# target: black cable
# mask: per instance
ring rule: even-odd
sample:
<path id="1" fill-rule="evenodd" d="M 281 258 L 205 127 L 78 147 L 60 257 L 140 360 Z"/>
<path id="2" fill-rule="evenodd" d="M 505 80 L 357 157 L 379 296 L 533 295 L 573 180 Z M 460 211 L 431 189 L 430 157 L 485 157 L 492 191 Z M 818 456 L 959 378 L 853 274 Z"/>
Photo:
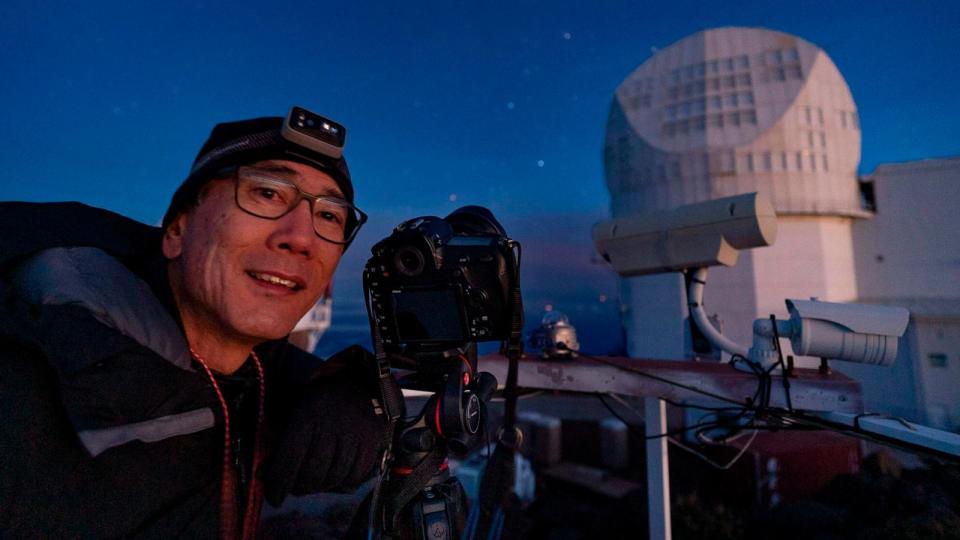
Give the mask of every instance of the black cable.
<path id="1" fill-rule="evenodd" d="M 634 434 L 635 437 L 639 437 L 642 440 L 649 440 L 666 437 L 683 433 L 694 429 L 719 427 L 739 418 L 734 419 L 711 422 L 698 423 L 693 425 L 666 431 L 666 432 L 650 436 L 645 435 L 641 436 Z M 606 401 L 603 394 L 597 393 L 596 395 L 609 412 L 628 427 L 628 431 L 631 430 L 631 424 L 622 416 L 614 410 Z"/>
<path id="2" fill-rule="evenodd" d="M 657 397 L 672 406 L 678 408 L 691 409 L 715 412 L 738 411 L 748 407 L 744 406 L 717 407 L 680 403 L 667 398 Z"/>
<path id="3" fill-rule="evenodd" d="M 631 425 L 621 416 L 609 406 L 600 393 L 595 395 L 600 398 L 600 402 L 606 407 L 608 411 L 627 426 L 627 432 L 636 442 L 645 442 L 652 439 L 659 439 L 665 437 L 670 437 L 674 435 L 678 435 L 685 432 L 712 424 L 712 422 L 708 424 L 698 424 L 691 426 L 676 429 L 654 435 L 638 435 L 636 432 L 636 426 Z"/>
<path id="4" fill-rule="evenodd" d="M 732 422 L 739 422 L 748 413 L 753 413 L 748 423 L 753 424 L 756 419 L 767 417 L 772 410 L 769 406 L 771 379 L 770 374 L 773 368 L 765 370 L 755 363 L 750 361 L 741 355 L 734 355 L 730 364 L 734 364 L 738 361 L 743 361 L 758 378 L 758 386 L 753 396 L 745 405 L 725 397 L 668 379 L 610 362 L 606 362 L 599 358 L 582 353 L 582 357 L 647 377 L 729 403 L 735 403 L 738 407 L 718 407 L 711 409 L 740 411 L 737 415 L 727 420 L 682 428 L 650 437 L 654 438 L 668 436 L 699 428 L 701 433 L 709 429 L 723 426 Z M 670 400 L 664 400 L 675 406 L 694 408 L 710 409 L 706 407 L 688 406 L 674 402 Z M 622 420 L 601 397 L 601 402 L 616 416 Z"/>
<path id="5" fill-rule="evenodd" d="M 769 407 L 769 390 L 770 382 L 769 371 L 765 371 L 740 355 L 734 355 L 733 363 L 739 358 L 744 360 L 751 369 L 758 377 L 759 382 L 751 403 L 744 405 L 736 401 L 723 396 L 638 370 L 619 365 L 584 353 L 580 353 L 582 357 L 630 372 L 682 388 L 725 402 L 737 404 L 739 407 L 731 407 L 726 409 L 741 411 L 734 418 L 721 422 L 691 426 L 649 437 L 654 438 L 668 436 L 699 428 L 718 427 L 731 422 L 737 422 L 745 416 L 747 412 L 755 412 L 750 420 L 751 424 L 758 416 L 762 418 Z M 601 401 L 608 410 L 622 421 L 628 425 L 601 397 Z M 670 404 L 678 405 L 674 401 Z M 648 438 L 644 435 L 644 441 Z"/>
<path id="6" fill-rule="evenodd" d="M 743 361 L 758 378 L 758 387 L 750 401 L 746 406 L 731 407 L 708 407 L 678 403 L 668 399 L 660 398 L 674 406 L 678 407 L 705 410 L 716 413 L 726 411 L 739 411 L 734 417 L 713 422 L 700 423 L 654 436 L 644 436 L 645 439 L 657 438 L 681 433 L 697 428 L 697 436 L 699 440 L 708 430 L 727 426 L 731 423 L 737 423 L 749 413 L 753 413 L 747 425 L 736 425 L 741 429 L 768 429 L 775 430 L 790 429 L 782 425 L 776 426 L 758 426 L 754 423 L 757 418 L 767 417 L 783 422 L 782 418 L 769 414 L 774 410 L 769 407 L 771 380 L 770 374 L 774 368 L 765 370 L 755 363 L 750 361 L 741 355 L 734 355 L 730 364 L 734 364 L 738 361 Z M 629 426 L 625 420 L 610 407 L 601 395 L 600 398 L 605 407 L 615 416 Z M 626 370 L 655 378 L 659 378 L 639 371 L 624 368 Z M 665 382 L 667 382 L 693 390 L 685 385 L 660 378 Z M 614 367 L 623 367 L 613 363 Z M 596 361 L 601 361 L 596 358 L 590 358 Z"/>
<path id="7" fill-rule="evenodd" d="M 813 419 L 799 412 L 769 407 L 767 397 L 759 394 L 770 394 L 764 390 L 769 383 L 770 370 L 763 370 L 740 355 L 734 355 L 730 363 L 738 361 L 737 357 L 744 360 L 761 381 L 755 396 L 763 398 L 758 401 L 754 398 L 754 403 L 743 407 L 748 410 L 756 410 L 758 414 L 762 412 L 766 417 L 782 421 L 787 420 L 805 424 L 816 429 L 831 431 L 867 440 L 888 446 L 892 446 L 956 461 L 957 456 L 921 446 L 912 444 L 871 432 L 817 419 Z M 741 405 L 738 401 L 694 387 L 604 360 L 580 352 L 580 357 L 617 368 L 684 389 L 725 402 Z M 765 429 L 763 426 L 745 426 L 752 429 Z M 770 429 L 797 429 L 792 426 L 788 428 L 780 427 Z"/>
<path id="8" fill-rule="evenodd" d="M 655 375 L 646 372 L 638 369 L 620 365 L 582 352 L 578 352 L 579 357 L 614 367 L 628 372 L 633 373 L 696 393 L 712 398 L 716 400 L 734 404 L 742 407 L 744 404 L 738 401 L 725 396 L 704 390 Z M 562 342 L 558 342 L 557 347 L 560 349 L 566 348 Z"/>
<path id="9" fill-rule="evenodd" d="M 761 403 L 761 397 L 764 391 L 763 382 L 761 374 L 762 370 L 755 364 L 742 355 L 735 354 L 731 358 L 730 365 L 733 366 L 739 361 L 743 361 L 758 378 L 758 387 L 753 396 L 750 403 L 748 405 L 751 407 L 755 407 L 757 403 Z"/>
<path id="10" fill-rule="evenodd" d="M 731 358 L 730 364 L 734 365 L 738 362 L 744 363 L 758 377 L 758 388 L 754 395 L 752 406 L 756 411 L 756 415 L 762 418 L 770 408 L 769 403 L 771 396 L 771 373 L 775 366 L 765 370 L 758 364 L 739 354 L 734 354 Z"/>
<path id="11" fill-rule="evenodd" d="M 814 427 L 815 429 L 831 431 L 885 445 L 931 456 L 953 462 L 960 462 L 959 456 L 932 448 L 887 436 L 882 434 L 829 421 L 799 413 L 788 413 L 791 420 Z"/>
<path id="12" fill-rule="evenodd" d="M 792 401 L 791 399 L 789 378 L 782 351 L 781 345 L 779 341 L 780 338 L 777 327 L 777 320 L 774 314 L 770 314 L 770 319 L 772 323 L 774 337 L 774 342 L 778 356 L 779 364 L 782 370 L 782 381 L 786 399 L 788 410 L 793 411 Z"/>
<path id="13" fill-rule="evenodd" d="M 641 438 L 645 441 L 658 439 L 682 434 L 689 431 L 701 429 L 707 430 L 722 427 L 727 423 L 724 421 L 719 421 L 715 422 L 710 422 L 697 424 L 673 430 L 670 430 L 666 432 L 653 435 L 645 435 Z"/>

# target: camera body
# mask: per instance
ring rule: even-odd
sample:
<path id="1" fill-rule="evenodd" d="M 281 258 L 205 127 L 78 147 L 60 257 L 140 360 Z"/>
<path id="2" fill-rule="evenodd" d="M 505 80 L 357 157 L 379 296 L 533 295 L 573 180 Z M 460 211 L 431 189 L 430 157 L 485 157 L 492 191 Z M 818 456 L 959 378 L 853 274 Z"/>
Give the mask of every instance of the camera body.
<path id="1" fill-rule="evenodd" d="M 364 271 L 364 280 L 371 322 L 386 352 L 413 359 L 417 357 L 460 348 L 471 342 L 506 340 L 510 335 L 512 306 L 511 288 L 515 282 L 518 262 L 513 249 L 514 243 L 507 238 L 502 227 L 488 210 L 481 207 L 469 206 L 457 210 L 444 218 L 429 216 L 415 218 L 398 225 L 391 235 L 375 245 Z"/>

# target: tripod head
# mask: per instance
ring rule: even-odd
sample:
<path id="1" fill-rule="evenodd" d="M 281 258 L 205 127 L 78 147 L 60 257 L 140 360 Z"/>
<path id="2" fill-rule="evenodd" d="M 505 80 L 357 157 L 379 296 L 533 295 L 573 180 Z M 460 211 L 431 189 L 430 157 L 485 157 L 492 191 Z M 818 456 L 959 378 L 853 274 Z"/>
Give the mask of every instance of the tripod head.
<path id="1" fill-rule="evenodd" d="M 497 381 L 490 373 L 475 373 L 476 349 L 475 344 L 464 351 L 453 351 L 441 359 L 431 359 L 428 365 L 443 365 L 447 369 L 442 373 L 431 373 L 428 380 L 441 382 L 416 415 L 398 424 L 394 433 L 392 463 L 382 482 L 382 513 L 375 509 L 373 514 L 382 527 L 384 538 L 455 538 L 463 530 L 466 505 L 466 497 L 460 484 L 449 472 L 447 456 L 451 453 L 457 456 L 467 455 L 481 440 L 486 422 L 486 403 L 496 389 Z M 418 383 L 416 373 L 400 381 Z"/>
<path id="2" fill-rule="evenodd" d="M 405 452 L 411 459 L 420 459 L 423 452 L 428 452 L 437 444 L 442 444 L 456 456 L 464 456 L 478 444 L 486 418 L 486 403 L 496 389 L 497 381 L 491 373 L 474 371 L 475 361 L 471 362 L 468 355 L 476 356 L 475 347 L 470 347 L 466 354 L 460 353 L 454 360 L 446 364 L 446 372 L 440 379 L 443 385 L 427 401 L 417 416 L 401 425 L 395 443 L 398 461 Z M 401 387 L 406 382 L 401 378 Z"/>

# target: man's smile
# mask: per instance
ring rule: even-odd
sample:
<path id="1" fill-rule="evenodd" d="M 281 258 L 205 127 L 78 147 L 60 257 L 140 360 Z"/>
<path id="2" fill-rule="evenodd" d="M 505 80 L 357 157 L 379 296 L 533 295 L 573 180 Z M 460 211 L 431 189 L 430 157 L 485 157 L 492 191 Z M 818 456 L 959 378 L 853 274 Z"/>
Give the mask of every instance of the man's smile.
<path id="1" fill-rule="evenodd" d="M 256 280 L 266 283 L 282 286 L 295 291 L 300 290 L 304 288 L 303 280 L 290 276 L 283 276 L 273 273 L 254 271 L 247 271 L 248 275 Z"/>

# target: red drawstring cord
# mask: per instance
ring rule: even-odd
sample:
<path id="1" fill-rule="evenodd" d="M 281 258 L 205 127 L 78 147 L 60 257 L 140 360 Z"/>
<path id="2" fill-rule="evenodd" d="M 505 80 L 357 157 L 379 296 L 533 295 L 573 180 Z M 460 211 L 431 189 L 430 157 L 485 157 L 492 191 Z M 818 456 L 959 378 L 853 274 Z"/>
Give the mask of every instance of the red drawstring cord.
<path id="1" fill-rule="evenodd" d="M 236 484 L 235 471 L 233 470 L 229 410 L 226 400 L 211 370 L 204 359 L 192 348 L 190 350 L 193 357 L 204 369 L 221 404 L 224 422 L 223 480 L 221 487 L 221 537 L 225 539 L 235 539 L 238 519 L 236 504 Z M 250 351 L 258 373 L 259 391 L 258 414 L 254 438 L 254 451 L 243 523 L 240 538 L 244 540 L 255 538 L 262 494 L 257 481 L 257 474 L 261 459 L 260 433 L 264 414 L 265 388 L 264 371 L 260 360 L 255 352 Z"/>

